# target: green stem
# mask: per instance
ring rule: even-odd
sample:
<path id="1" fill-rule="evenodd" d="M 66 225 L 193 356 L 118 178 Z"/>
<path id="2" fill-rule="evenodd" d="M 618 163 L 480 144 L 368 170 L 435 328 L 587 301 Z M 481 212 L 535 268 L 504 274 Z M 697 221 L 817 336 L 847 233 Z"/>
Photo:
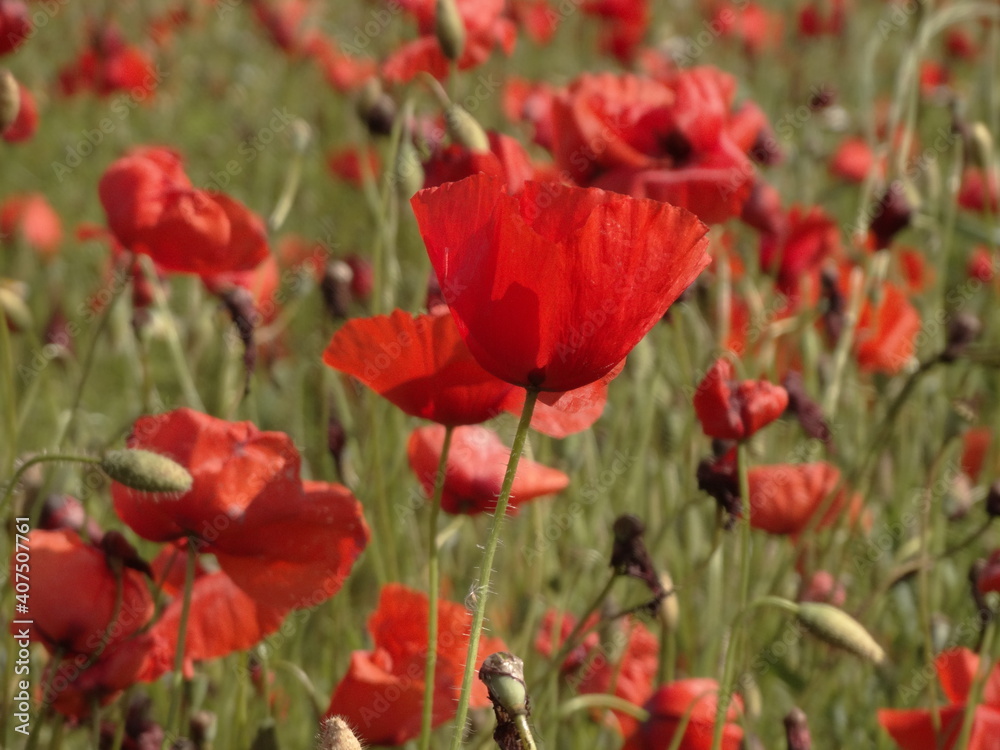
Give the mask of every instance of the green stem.
<path id="1" fill-rule="evenodd" d="M 991 657 L 994 637 L 996 632 L 995 622 L 996 618 L 994 617 L 987 622 L 985 635 L 979 655 L 980 663 L 967 696 L 961 732 L 958 743 L 953 746 L 959 748 L 968 747 L 976 711 L 981 701 L 985 683 L 993 665 Z"/>
<path id="2" fill-rule="evenodd" d="M 5 312 L 2 305 L 0 305 L 0 348 L 4 355 L 4 360 L 1 366 L 3 371 L 2 377 L 4 400 L 8 421 L 7 426 L 10 451 L 5 460 L 5 473 L 13 468 L 17 450 L 15 438 L 18 432 L 17 407 L 17 399 L 14 378 L 15 369 L 13 359 L 12 345 Z"/>
<path id="3" fill-rule="evenodd" d="M 557 715 L 560 720 L 578 711 L 594 708 L 605 708 L 619 711 L 636 719 L 640 722 L 646 722 L 650 717 L 649 712 L 629 701 L 616 695 L 596 693 L 579 695 L 568 700 L 559 707 Z"/>
<path id="4" fill-rule="evenodd" d="M 522 746 L 523 750 L 538 750 L 525 715 L 517 715 L 514 719 L 515 726 L 517 730 Z"/>
<path id="5" fill-rule="evenodd" d="M 456 717 L 455 731 L 451 746 L 452 750 L 457 750 L 461 747 L 471 694 L 473 676 L 476 670 L 479 644 L 488 596 L 494 558 L 520 456 L 523 450 L 538 394 L 537 390 L 527 389 L 522 413 L 514 439 L 508 464 L 493 518 L 492 528 L 482 557 L 479 577 L 475 591 L 476 604 L 472 623 L 460 697 Z"/>
<path id="6" fill-rule="evenodd" d="M 419 746 L 420 750 L 429 750 L 432 725 L 438 633 L 438 604 L 440 584 L 439 555 L 437 540 L 437 528 L 446 474 L 448 456 L 454 430 L 454 426 L 448 425 L 445 429 L 444 439 L 436 475 L 431 503 L 428 534 L 428 567 L 429 589 L 427 652 L 425 666 L 425 684 L 421 731 Z"/>
<path id="7" fill-rule="evenodd" d="M 170 737 L 172 732 L 179 734 L 180 720 L 179 711 L 184 680 L 183 675 L 185 644 L 197 559 L 197 543 L 194 537 L 188 536 L 187 560 L 180 621 L 178 629 L 177 642 L 173 668 L 174 670 L 172 687 L 167 720 L 165 726 L 167 730 L 166 736 Z"/>
<path id="8" fill-rule="evenodd" d="M 100 464 L 102 460 L 92 457 L 72 454 L 54 453 L 49 454 L 41 454 L 33 457 L 23 462 L 18 468 L 11 479 L 7 484 L 0 507 L 5 506 L 10 499 L 21 477 L 31 466 L 48 461 L 73 461 L 92 464 Z"/>

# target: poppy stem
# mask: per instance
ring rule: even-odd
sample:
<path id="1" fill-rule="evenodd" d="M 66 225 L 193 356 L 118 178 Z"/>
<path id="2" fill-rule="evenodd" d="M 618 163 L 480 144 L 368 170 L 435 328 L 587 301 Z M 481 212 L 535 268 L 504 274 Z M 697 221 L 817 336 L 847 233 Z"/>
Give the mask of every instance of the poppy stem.
<path id="1" fill-rule="evenodd" d="M 460 697 L 456 715 L 455 731 L 451 745 L 452 750 L 457 750 L 461 747 L 468 711 L 474 673 L 476 669 L 478 650 L 488 596 L 493 562 L 518 464 L 526 439 L 539 391 L 528 388 L 522 412 L 514 439 L 506 471 L 494 514 L 490 534 L 482 556 L 479 577 L 474 593 L 476 603 L 471 629 Z"/>
<path id="2" fill-rule="evenodd" d="M 31 466 L 48 461 L 73 461 L 82 463 L 101 464 L 101 459 L 89 456 L 59 453 L 49 453 L 38 455 L 24 461 L 19 467 L 6 485 L 0 507 L 6 506 L 19 482 L 21 477 Z M 32 519 L 34 525 L 37 519 Z"/>
<path id="3" fill-rule="evenodd" d="M 751 508 L 748 473 L 748 461 L 746 441 L 742 440 L 737 443 L 737 467 L 740 495 L 743 513 L 741 561 L 740 606 L 738 620 L 748 608 L 750 574 L 750 566 L 752 551 L 751 526 Z M 734 672 L 739 644 L 735 627 L 730 628 L 730 641 L 727 646 L 716 710 L 717 714 L 713 734 L 712 750 L 720 750 L 727 713 L 732 696 Z"/>
<path id="4" fill-rule="evenodd" d="M 585 694 L 576 696 L 562 703 L 558 708 L 557 717 L 562 719 L 576 712 L 593 708 L 605 708 L 619 711 L 636 719 L 640 722 L 648 721 L 650 717 L 649 711 L 636 705 L 630 701 L 615 695 L 609 694 L 595 693 L 597 694 Z"/>
<path id="5" fill-rule="evenodd" d="M 429 588 L 427 652 L 425 666 L 425 682 L 424 699 L 419 747 L 420 750 L 429 750 L 433 718 L 433 710 L 438 632 L 438 606 L 440 583 L 439 559 L 437 539 L 437 528 L 446 473 L 447 461 L 454 429 L 452 425 L 446 426 L 431 502 L 428 536 L 428 568 Z"/>
<path id="6" fill-rule="evenodd" d="M 168 738 L 172 732 L 179 734 L 181 718 L 179 712 L 184 679 L 183 674 L 185 645 L 197 559 L 197 540 L 193 537 L 188 537 L 187 558 L 182 604 L 173 669 L 173 681 L 166 725 Z"/>

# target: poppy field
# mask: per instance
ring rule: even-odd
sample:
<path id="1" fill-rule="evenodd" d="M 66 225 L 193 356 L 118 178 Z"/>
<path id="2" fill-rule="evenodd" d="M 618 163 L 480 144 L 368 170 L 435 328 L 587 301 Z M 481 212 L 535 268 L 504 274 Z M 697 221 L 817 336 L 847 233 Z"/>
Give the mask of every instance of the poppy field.
<path id="1" fill-rule="evenodd" d="M 0 748 L 200 749 L 703 750 L 815 749 L 1000 750 L 1000 194 L 1000 3 L 989 0 L 153 0 L 0 0 L 0 479 L 2 612 Z"/>

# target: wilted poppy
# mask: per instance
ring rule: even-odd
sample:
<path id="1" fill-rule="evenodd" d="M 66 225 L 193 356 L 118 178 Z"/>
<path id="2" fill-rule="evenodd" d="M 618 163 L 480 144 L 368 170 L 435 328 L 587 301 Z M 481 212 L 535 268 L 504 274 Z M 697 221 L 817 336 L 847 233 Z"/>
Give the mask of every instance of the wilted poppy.
<path id="1" fill-rule="evenodd" d="M 126 445 L 166 455 L 186 467 L 194 479 L 191 490 L 176 498 L 163 500 L 113 483 L 112 493 L 117 514 L 139 535 L 154 541 L 169 541 L 186 537 L 195 540 L 200 550 L 212 552 L 233 581 L 256 600 L 276 606 L 299 607 L 314 606 L 337 592 L 370 537 L 358 501 L 341 485 L 300 480 L 300 456 L 289 436 L 279 432 L 262 432 L 249 422 L 231 423 L 185 408 L 137 420 Z"/>
<path id="2" fill-rule="evenodd" d="M 59 216 L 41 192 L 21 195 L 14 195 L 7 198 L 0 207 L 0 239 L 20 235 L 30 247 L 43 256 L 49 257 L 57 250 L 62 238 L 62 225 Z"/>
<path id="3" fill-rule="evenodd" d="M 502 443 L 496 433 L 484 427 L 471 425 L 454 429 L 448 457 L 441 506 L 445 512 L 457 514 L 474 514 L 495 511 L 511 449 Z M 508 513 L 516 513 L 521 503 L 560 491 L 569 485 L 569 477 L 562 472 L 522 457 L 511 490 Z M 443 447 L 445 428 L 438 425 L 417 428 L 411 435 L 407 450 L 410 466 L 429 495 L 432 491 Z"/>
<path id="4" fill-rule="evenodd" d="M 695 392 L 693 401 L 696 413 L 706 435 L 719 439 L 740 440 L 748 438 L 763 427 L 781 416 L 787 407 L 789 399 L 787 391 L 781 386 L 762 380 L 735 381 L 733 364 L 727 359 L 719 358 L 708 371 Z"/>
<path id="5" fill-rule="evenodd" d="M 264 222 L 241 203 L 223 194 L 194 189 L 184 172 L 180 156 L 169 149 L 158 147 L 137 148 L 116 161 L 106 170 L 99 183 L 100 198 L 111 230 L 120 243 L 134 252 L 148 254 L 162 270 L 207 275 L 252 269 L 269 255 Z"/>
<path id="6" fill-rule="evenodd" d="M 621 361 L 708 263 L 706 227 L 687 211 L 661 203 L 604 192 L 528 181 L 518 195 L 508 195 L 499 181 L 481 173 L 461 181 L 418 192 L 411 201 L 427 249 L 463 339 L 483 368 L 511 384 L 547 391 L 573 390 L 601 378 Z"/>
<path id="7" fill-rule="evenodd" d="M 941 686 L 949 703 L 937 709 L 937 724 L 930 709 L 879 709 L 878 722 L 902 750 L 957 750 L 956 743 L 961 732 L 970 691 L 981 657 L 968 649 L 958 648 L 939 653 L 934 663 Z M 965 750 L 991 750 L 997 747 L 997 739 L 1000 735 L 1000 665 L 995 663 L 986 681 L 981 704 L 975 707 L 972 728 Z"/>
<path id="8" fill-rule="evenodd" d="M 707 678 L 689 678 L 674 681 L 660 688 L 647 702 L 645 706 L 650 715 L 626 741 L 623 750 L 660 750 L 673 746 L 683 723 L 687 719 L 677 750 L 711 750 L 716 721 L 719 686 L 715 680 Z M 721 749 L 726 750 L 739 750 L 743 737 L 743 730 L 735 723 L 742 710 L 742 701 L 739 696 L 734 696 L 726 714 L 726 723 L 723 727 Z"/>
<path id="9" fill-rule="evenodd" d="M 426 595 L 398 584 L 389 584 L 382 588 L 377 609 L 369 619 L 368 626 L 373 642 L 372 651 L 354 651 L 347 672 L 335 688 L 326 716 L 343 716 L 365 745 L 400 745 L 418 736 L 420 731 L 426 673 L 428 602 Z M 461 604 L 440 600 L 438 604 L 438 631 L 432 727 L 454 718 L 457 708 L 456 696 L 461 684 L 472 616 Z M 501 639 L 485 637 L 480 642 L 477 664 L 492 652 L 507 650 Z M 490 705 L 486 687 L 478 680 L 473 680 L 470 707 L 482 707 Z"/>

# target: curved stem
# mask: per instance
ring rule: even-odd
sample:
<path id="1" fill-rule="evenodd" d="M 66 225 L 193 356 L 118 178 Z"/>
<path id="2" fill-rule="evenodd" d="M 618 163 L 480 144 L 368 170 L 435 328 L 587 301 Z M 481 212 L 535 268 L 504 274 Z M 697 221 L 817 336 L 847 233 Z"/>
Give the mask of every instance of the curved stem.
<path id="1" fill-rule="evenodd" d="M 479 643 L 489 591 L 493 561 L 498 543 L 518 463 L 524 446 L 538 394 L 537 390 L 527 389 L 522 413 L 514 439 L 508 464 L 494 514 L 490 534 L 482 556 L 479 579 L 476 585 L 475 594 L 476 601 L 456 719 L 455 731 L 451 745 L 452 750 L 458 750 L 462 742 L 471 694 L 473 676 L 476 669 Z"/>
<path id="2" fill-rule="evenodd" d="M 167 720 L 165 726 L 168 730 L 166 736 L 170 736 L 171 732 L 179 733 L 179 713 L 181 693 L 183 686 L 183 672 L 186 635 L 191 603 L 197 558 L 197 540 L 189 536 L 188 542 L 186 570 L 181 613 L 173 668 L 174 670 L 172 687 Z"/>
<path id="3" fill-rule="evenodd" d="M 40 454 L 24 461 L 18 468 L 6 486 L 2 500 L 0 500 L 0 507 L 5 506 L 12 495 L 21 477 L 31 466 L 48 461 L 73 461 L 92 464 L 101 464 L 100 459 L 88 456 L 59 453 L 52 453 L 48 454 Z"/>
<path id="4" fill-rule="evenodd" d="M 646 722 L 650 717 L 649 712 L 629 701 L 615 695 L 598 693 L 596 694 L 582 694 L 568 700 L 559 707 L 557 715 L 560 719 L 579 711 L 594 708 L 606 708 L 622 712 L 636 719 L 640 722 Z"/>
<path id="5" fill-rule="evenodd" d="M 429 750 L 432 725 L 438 633 L 438 604 L 440 584 L 439 555 L 437 540 L 437 528 L 446 474 L 447 463 L 454 427 L 449 424 L 446 428 L 434 485 L 431 503 L 428 534 L 429 547 L 428 569 L 429 587 L 427 652 L 425 664 L 425 680 L 424 701 L 419 746 L 420 750 Z"/>

